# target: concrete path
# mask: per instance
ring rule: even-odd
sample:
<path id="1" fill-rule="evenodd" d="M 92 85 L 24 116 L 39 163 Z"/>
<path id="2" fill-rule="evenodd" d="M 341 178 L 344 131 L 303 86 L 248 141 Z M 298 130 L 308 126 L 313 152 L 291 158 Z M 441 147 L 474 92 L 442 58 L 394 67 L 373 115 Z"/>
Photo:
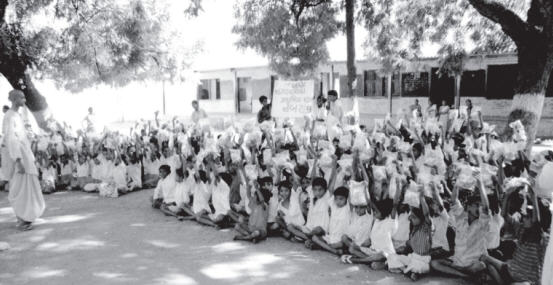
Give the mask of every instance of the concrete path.
<path id="1" fill-rule="evenodd" d="M 101 198 L 96 195 L 77 192 L 63 192 L 46 196 L 47 209 L 43 217 L 36 223 L 34 231 L 20 232 L 15 229 L 15 218 L 7 200 L 7 192 L 0 192 L 0 241 L 9 242 L 11 249 L 0 253 L 0 284 L 10 285 L 21 284 L 167 284 L 182 285 L 205 284 L 435 284 L 466 284 L 459 280 L 431 277 L 414 283 L 402 276 L 380 271 L 373 271 L 364 266 L 341 264 L 337 257 L 318 251 L 309 251 L 302 246 L 279 238 L 273 238 L 256 245 L 232 241 L 232 232 L 199 226 L 193 222 L 180 222 L 173 218 L 166 217 L 149 206 L 148 199 L 153 191 L 147 190 L 114 199 Z"/>

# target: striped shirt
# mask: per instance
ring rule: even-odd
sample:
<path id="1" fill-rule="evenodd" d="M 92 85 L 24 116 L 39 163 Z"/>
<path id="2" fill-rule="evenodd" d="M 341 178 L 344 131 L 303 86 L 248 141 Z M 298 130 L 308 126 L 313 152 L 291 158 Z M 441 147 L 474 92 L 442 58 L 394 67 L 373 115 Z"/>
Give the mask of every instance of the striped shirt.
<path id="1" fill-rule="evenodd" d="M 514 281 L 519 282 L 531 282 L 531 284 L 540 284 L 540 280 L 542 271 L 542 267 L 544 259 L 544 254 L 548 239 L 545 233 L 538 242 L 526 242 L 520 241 L 517 248 L 513 254 L 513 258 L 507 262 L 509 272 Z"/>
<path id="2" fill-rule="evenodd" d="M 413 227 L 410 233 L 408 242 L 407 243 L 415 253 L 422 256 L 426 256 L 430 255 L 430 251 L 432 247 L 432 225 L 430 221 L 426 222 L 425 220 L 421 225 Z"/>

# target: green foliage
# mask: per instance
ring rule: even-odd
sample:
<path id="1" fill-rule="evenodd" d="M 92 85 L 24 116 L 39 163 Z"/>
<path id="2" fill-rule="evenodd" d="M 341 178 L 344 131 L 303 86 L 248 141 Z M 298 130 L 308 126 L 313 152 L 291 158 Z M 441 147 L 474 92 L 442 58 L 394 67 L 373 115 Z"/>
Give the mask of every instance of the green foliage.
<path id="1" fill-rule="evenodd" d="M 339 32 L 341 23 L 335 18 L 340 8 L 331 1 L 287 0 L 245 0 L 235 6 L 235 17 L 238 22 L 233 28 L 233 32 L 240 36 L 236 46 L 243 48 L 251 48 L 269 59 L 271 69 L 285 77 L 296 77 L 309 76 L 311 72 L 328 59 L 328 51 L 325 43 Z"/>
<path id="2" fill-rule="evenodd" d="M 512 40 L 503 33 L 500 26 L 479 14 L 470 4 L 467 0 L 428 0 L 422 1 L 400 0 L 361 0 L 359 15 L 359 20 L 369 32 L 369 36 L 365 42 L 365 49 L 369 57 L 378 58 L 384 62 L 400 63 L 402 59 L 420 56 L 422 44 L 429 43 L 440 45 L 439 54 L 447 65 L 443 72 L 453 72 L 460 66 L 459 55 L 473 53 L 502 53 L 515 51 L 515 46 Z M 528 0 L 496 0 L 523 18 L 530 5 Z M 452 63 L 457 62 L 457 68 Z"/>
<path id="3" fill-rule="evenodd" d="M 6 23 L 0 33 L 0 37 L 3 53 L 24 62 L 26 66 L 38 77 L 52 79 L 60 86 L 74 92 L 102 83 L 120 87 L 134 80 L 157 79 L 171 80 L 180 78 L 181 71 L 188 66 L 191 56 L 198 48 L 183 51 L 177 48 L 184 40 L 180 34 L 169 26 L 169 16 L 167 2 L 152 0 L 14 0 L 9 3 L 5 19 Z M 201 9 L 200 0 L 190 0 L 190 7 L 184 12 L 195 16 Z"/>

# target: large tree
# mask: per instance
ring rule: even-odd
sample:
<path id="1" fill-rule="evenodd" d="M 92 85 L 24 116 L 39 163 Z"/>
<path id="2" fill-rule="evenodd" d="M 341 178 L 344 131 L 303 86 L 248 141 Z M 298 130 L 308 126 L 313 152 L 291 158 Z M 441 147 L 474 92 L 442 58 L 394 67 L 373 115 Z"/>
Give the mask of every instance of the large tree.
<path id="1" fill-rule="evenodd" d="M 126 1 L 108 0 L 0 0 L 0 72 L 14 88 L 24 91 L 27 101 L 27 105 L 37 120 L 39 126 L 45 127 L 49 115 L 47 101 L 34 86 L 32 78 L 53 79 L 58 86 L 75 92 L 101 83 L 116 86 L 122 86 L 136 80 L 143 80 L 149 78 L 174 78 L 185 67 L 189 60 L 187 52 L 175 50 L 182 38 L 178 36 L 178 32 L 168 27 L 168 2 L 152 0 L 132 0 Z M 200 0 L 190 0 L 188 9 L 183 13 L 195 16 L 201 9 Z"/>
<path id="2" fill-rule="evenodd" d="M 553 65 L 553 0 L 434 0 L 420 1 L 398 0 L 363 0 L 361 15 L 370 31 L 378 30 L 384 27 L 393 27 L 393 32 L 380 37 L 386 40 L 401 39 L 400 47 L 416 56 L 420 51 L 421 45 L 426 42 L 433 42 L 441 45 L 440 53 L 446 55 L 446 63 L 464 53 L 489 53 L 518 52 L 518 74 L 512 106 L 508 121 L 521 120 L 525 126 L 531 142 L 535 136 L 543 107 L 545 93 Z M 473 50 L 463 50 L 468 46 L 473 46 Z M 379 48 L 377 44 L 368 45 Z"/>
<path id="3" fill-rule="evenodd" d="M 337 3 L 333 3 L 329 0 L 239 0 L 235 6 L 235 17 L 237 22 L 232 31 L 240 36 L 237 45 L 242 48 L 251 48 L 268 58 L 271 69 L 285 77 L 309 77 L 317 67 L 328 59 L 328 51 L 325 43 L 337 34 L 342 24 L 337 20 L 336 15 L 340 8 Z"/>

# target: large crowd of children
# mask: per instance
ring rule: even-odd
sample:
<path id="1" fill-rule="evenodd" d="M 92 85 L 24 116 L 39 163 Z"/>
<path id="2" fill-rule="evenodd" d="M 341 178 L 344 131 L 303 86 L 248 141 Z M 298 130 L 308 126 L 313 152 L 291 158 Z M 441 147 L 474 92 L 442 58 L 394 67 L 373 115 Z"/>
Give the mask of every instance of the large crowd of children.
<path id="1" fill-rule="evenodd" d="M 39 166 L 43 191 L 69 190 L 98 191 L 102 196 L 113 197 L 140 189 L 153 189 L 152 206 L 166 214 L 217 228 L 234 228 L 236 240 L 259 242 L 269 237 L 280 237 L 303 244 L 311 250 L 325 250 L 340 257 L 341 262 L 365 264 L 376 270 L 388 270 L 416 280 L 427 274 L 439 273 L 468 279 L 480 284 L 506 284 L 517 282 L 549 285 L 553 279 L 553 248 L 547 248 L 551 225 L 550 207 L 553 189 L 553 152 L 547 151 L 528 156 L 526 151 L 527 137 L 520 121 L 510 123 L 510 137 L 500 137 L 470 102 L 458 110 L 433 106 L 423 111 L 419 104 L 394 117 L 376 121 L 372 129 L 354 124 L 347 118 L 336 118 L 324 97 L 319 97 L 314 115 L 302 120 L 268 120 L 261 123 L 250 121 L 228 124 L 223 131 L 215 132 L 205 119 L 193 125 L 186 125 L 175 120 L 168 122 L 139 122 L 126 134 L 110 131 L 96 136 L 81 130 L 73 134 L 67 126 L 54 126 L 49 134 L 35 137 L 33 147 Z"/>

